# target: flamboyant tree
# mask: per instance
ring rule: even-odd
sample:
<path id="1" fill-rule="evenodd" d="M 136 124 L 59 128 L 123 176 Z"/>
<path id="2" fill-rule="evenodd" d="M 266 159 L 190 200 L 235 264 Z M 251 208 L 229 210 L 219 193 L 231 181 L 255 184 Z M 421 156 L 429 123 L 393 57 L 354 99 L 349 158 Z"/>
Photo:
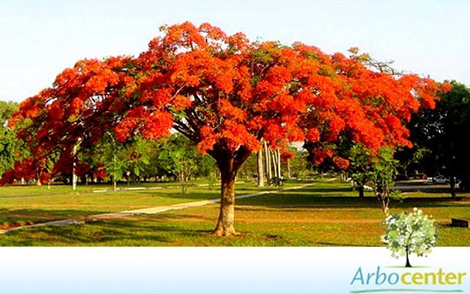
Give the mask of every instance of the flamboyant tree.
<path id="1" fill-rule="evenodd" d="M 38 159 L 58 150 L 74 160 L 72 150 L 78 143 L 82 151 L 100 141 L 106 131 L 111 130 L 119 141 L 123 142 L 138 134 L 150 139 L 168 135 L 173 128 L 191 140 L 201 154 L 208 153 L 214 158 L 221 173 L 221 197 L 219 218 L 214 233 L 218 235 L 234 235 L 234 185 L 237 172 L 251 153 L 261 149 L 261 138 L 272 147 L 285 150 L 289 142 L 306 140 L 321 143 L 313 150 L 315 162 L 319 162 L 330 156 L 340 168 L 347 168 L 349 161 L 336 155 L 332 147 L 339 136 L 347 132 L 354 142 L 359 142 L 373 151 L 385 145 L 409 145 L 407 129 L 403 125 L 420 106 L 432 107 L 439 88 L 433 81 L 413 75 L 407 75 L 397 78 L 387 73 L 368 68 L 361 58 L 345 56 L 339 53 L 327 55 L 315 47 L 299 43 L 288 46 L 275 42 L 251 42 L 241 33 L 230 35 L 206 23 L 197 27 L 188 22 L 161 28 L 162 35 L 150 41 L 148 49 L 137 57 L 110 57 L 104 60 L 81 60 L 72 68 L 68 68 L 58 75 L 52 87 L 23 102 L 15 119 L 30 121 L 27 127 L 18 132 L 30 146 L 33 158 Z"/>

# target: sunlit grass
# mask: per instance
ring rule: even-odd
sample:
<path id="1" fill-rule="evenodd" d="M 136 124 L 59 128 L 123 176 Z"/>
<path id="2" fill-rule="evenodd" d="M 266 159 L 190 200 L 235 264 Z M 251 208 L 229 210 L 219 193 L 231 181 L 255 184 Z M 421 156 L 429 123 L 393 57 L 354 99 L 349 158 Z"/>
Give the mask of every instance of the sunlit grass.
<path id="1" fill-rule="evenodd" d="M 364 199 L 359 199 L 356 192 L 352 191 L 349 185 L 335 181 L 315 181 L 312 186 L 301 189 L 237 200 L 236 206 L 236 228 L 241 235 L 236 237 L 221 238 L 212 236 L 209 231 L 214 228 L 218 214 L 218 205 L 216 204 L 153 215 L 127 217 L 120 219 L 113 219 L 61 227 L 46 227 L 16 230 L 0 236 L 0 245 L 7 246 L 33 245 L 38 246 L 301 246 L 382 246 L 381 239 L 384 229 L 381 223 L 384 217 L 377 201 L 370 193 Z M 179 188 L 168 188 L 157 190 L 126 191 L 102 194 L 83 191 L 76 193 L 25 198 L 0 198 L 0 222 L 23 221 L 32 221 L 83 216 L 96 213 L 125 210 L 218 198 L 218 188 L 198 187 L 189 187 L 188 194 L 182 195 Z M 463 228 L 452 228 L 448 226 L 451 217 L 470 218 L 470 198 L 465 197 L 455 201 L 445 194 L 437 196 L 433 194 L 419 193 L 412 193 L 402 202 L 391 202 L 391 213 L 419 207 L 427 214 L 432 215 L 437 221 L 439 236 L 438 246 L 470 246 L 470 230 Z M 239 183 L 236 190 L 239 195 L 253 193 L 261 190 L 251 183 Z M 304 183 L 290 182 L 285 186 L 296 186 Z"/>

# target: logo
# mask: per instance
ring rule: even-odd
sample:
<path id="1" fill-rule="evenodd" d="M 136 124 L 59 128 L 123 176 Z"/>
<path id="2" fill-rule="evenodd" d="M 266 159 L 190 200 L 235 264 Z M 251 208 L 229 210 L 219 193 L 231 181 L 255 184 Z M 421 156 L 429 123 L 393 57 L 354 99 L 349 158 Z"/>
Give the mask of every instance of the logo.
<path id="1" fill-rule="evenodd" d="M 463 293 L 462 286 L 467 275 L 467 272 L 458 272 L 446 271 L 441 268 L 436 270 L 430 269 L 408 269 L 410 268 L 394 269 L 382 268 L 378 265 L 374 270 L 370 271 L 359 267 L 356 271 L 350 283 L 355 290 L 351 290 L 350 293 L 369 293 L 392 292 L 406 293 L 410 292 L 455 293 Z"/>
<path id="2" fill-rule="evenodd" d="M 434 269 L 430 267 L 420 267 L 412 268 L 410 261 L 410 255 L 414 254 L 418 256 L 426 256 L 431 253 L 432 249 L 437 244 L 437 232 L 434 226 L 434 221 L 431 217 L 424 214 L 421 210 L 414 208 L 414 212 L 388 215 L 384 223 L 386 227 L 385 233 L 382 237 L 382 240 L 394 258 L 405 257 L 405 265 L 402 267 L 384 267 L 378 266 L 367 269 L 359 266 L 355 272 L 350 282 L 351 289 L 350 293 L 377 293 L 384 292 L 407 293 L 415 292 L 426 293 L 463 293 L 463 284 L 467 275 L 467 272 L 457 272 L 445 270 L 441 267 Z"/>
<path id="3" fill-rule="evenodd" d="M 434 226 L 434 220 L 425 214 L 420 210 L 415 207 L 412 213 L 405 213 L 388 215 L 384 223 L 386 227 L 385 233 L 382 237 L 382 240 L 388 249 L 392 252 L 392 256 L 397 257 L 402 256 L 406 256 L 406 267 L 411 267 L 409 256 L 413 253 L 419 256 L 427 255 L 431 253 L 433 247 L 436 246 L 437 240 L 437 232 Z"/>

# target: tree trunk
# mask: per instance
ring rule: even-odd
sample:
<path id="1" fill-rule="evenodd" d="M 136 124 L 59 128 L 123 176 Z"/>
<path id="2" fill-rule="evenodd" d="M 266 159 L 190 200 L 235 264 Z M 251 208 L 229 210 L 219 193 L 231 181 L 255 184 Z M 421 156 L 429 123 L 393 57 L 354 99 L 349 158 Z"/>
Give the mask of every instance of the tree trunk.
<path id="1" fill-rule="evenodd" d="M 274 171 L 273 178 L 278 178 L 278 172 L 277 167 L 278 169 L 277 159 L 276 150 L 271 150 L 271 160 L 273 168 L 273 173 Z"/>
<path id="2" fill-rule="evenodd" d="M 76 159 L 77 152 L 77 148 L 79 143 L 75 144 L 73 147 L 72 155 L 73 154 L 72 172 L 72 190 L 74 191 L 76 190 L 77 182 L 76 168 L 76 164 L 77 158 Z"/>
<path id="3" fill-rule="evenodd" d="M 267 142 L 264 142 L 264 146 L 266 163 L 266 172 L 268 183 L 271 184 L 272 176 L 271 159 L 271 157 L 269 147 L 267 144 Z"/>
<path id="4" fill-rule="evenodd" d="M 288 158 L 287 163 L 287 178 L 290 179 L 291 179 L 291 170 L 290 165 L 290 161 Z"/>
<path id="5" fill-rule="evenodd" d="M 264 178 L 263 159 L 263 155 L 261 150 L 257 152 L 257 161 L 258 183 L 258 187 L 264 187 Z"/>
<path id="6" fill-rule="evenodd" d="M 278 167 L 277 168 L 278 174 L 277 176 L 279 180 L 282 178 L 281 160 L 281 156 L 280 149 L 276 149 L 277 163 Z"/>
<path id="7" fill-rule="evenodd" d="M 359 185 L 358 190 L 360 199 L 361 198 L 365 197 L 364 196 L 364 187 L 363 185 Z"/>
<path id="8" fill-rule="evenodd" d="M 450 189 L 451 197 L 454 198 L 456 197 L 455 180 L 455 177 L 453 176 L 451 176 L 450 179 Z"/>
<path id="9" fill-rule="evenodd" d="M 406 263 L 405 267 L 412 267 L 409 260 L 409 250 L 407 246 L 406 249 Z"/>
<path id="10" fill-rule="evenodd" d="M 230 236 L 237 235 L 234 226 L 235 192 L 235 184 L 237 173 L 252 152 L 244 146 L 240 146 L 237 151 L 227 150 L 223 141 L 222 143 L 221 143 L 217 143 L 209 153 L 216 161 L 221 177 L 221 197 L 218 222 L 213 232 L 214 235 L 219 236 Z"/>
<path id="11" fill-rule="evenodd" d="M 375 194 L 377 199 L 378 200 L 385 215 L 388 215 L 388 210 L 389 210 L 388 206 L 390 201 L 389 193 L 389 189 L 388 188 L 385 184 L 381 183 L 376 183 L 376 188 L 374 191 Z"/>
<path id="12" fill-rule="evenodd" d="M 229 170 L 227 171 L 221 171 L 221 199 L 219 215 L 218 222 L 216 227 L 213 233 L 217 236 L 230 236 L 237 235 L 234 226 L 234 219 L 235 197 L 235 183 L 236 171 Z"/>
<path id="13" fill-rule="evenodd" d="M 183 171 L 181 171 L 180 174 L 180 183 L 182 190 L 182 194 L 186 194 L 186 180 L 185 175 Z"/>

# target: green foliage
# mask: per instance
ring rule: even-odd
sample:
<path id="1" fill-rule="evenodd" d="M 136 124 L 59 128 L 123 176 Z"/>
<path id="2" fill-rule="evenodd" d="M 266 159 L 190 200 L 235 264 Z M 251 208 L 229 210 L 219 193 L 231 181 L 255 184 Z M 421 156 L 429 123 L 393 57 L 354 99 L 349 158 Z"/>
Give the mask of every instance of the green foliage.
<path id="1" fill-rule="evenodd" d="M 417 176 L 425 171 L 422 166 L 422 162 L 431 154 L 431 150 L 425 147 L 414 146 L 413 148 L 399 148 L 395 154 L 395 157 L 398 161 L 397 167 L 398 173 L 406 179 L 410 176 Z"/>
<path id="2" fill-rule="evenodd" d="M 281 187 L 283 184 L 283 179 L 275 176 L 273 176 L 271 180 L 273 185 L 276 187 Z"/>
<path id="3" fill-rule="evenodd" d="M 386 147 L 379 149 L 375 154 L 361 145 L 356 145 L 351 150 L 351 154 L 349 158 L 350 162 L 350 166 L 349 171 L 353 179 L 356 183 L 364 185 L 369 184 L 375 185 L 376 189 L 380 185 L 391 186 L 394 182 L 394 177 L 396 174 L 396 166 L 397 162 L 393 157 L 393 149 Z"/>
<path id="4" fill-rule="evenodd" d="M 78 149 L 77 157 L 80 164 L 86 164 L 91 168 L 87 173 L 90 177 L 95 171 L 105 170 L 107 180 L 115 179 L 117 181 L 126 180 L 130 182 L 139 182 L 143 179 L 145 181 L 153 178 L 158 180 L 168 176 L 173 176 L 179 179 L 183 184 L 193 176 L 207 176 L 214 173 L 216 168 L 214 160 L 209 156 L 202 156 L 198 154 L 196 149 L 189 140 L 180 135 L 173 135 L 167 138 L 162 138 L 157 140 L 147 139 L 141 136 L 136 136 L 131 140 L 125 143 L 121 143 L 114 138 L 111 133 L 107 132 L 100 143 L 95 146 L 91 149 Z M 52 154 L 48 157 L 47 166 L 52 166 L 57 157 Z"/>
<path id="5" fill-rule="evenodd" d="M 256 153 L 252 153 L 248 158 L 241 167 L 238 172 L 238 176 L 242 179 L 243 179 L 247 182 L 249 182 L 253 179 L 255 174 L 257 175 L 257 157 Z"/>
<path id="6" fill-rule="evenodd" d="M 208 176 L 207 177 L 209 190 L 211 191 L 213 190 L 215 185 L 217 181 L 217 178 L 215 172 L 210 172 Z"/>
<path id="7" fill-rule="evenodd" d="M 360 187 L 365 185 L 369 185 L 373 188 L 374 192 L 380 203 L 384 213 L 388 213 L 388 207 L 390 199 L 390 192 L 389 187 L 393 185 L 397 171 L 396 167 L 398 161 L 394 159 L 394 150 L 389 147 L 383 147 L 374 153 L 360 145 L 354 145 L 351 149 L 349 173 L 356 185 Z"/>
<path id="8" fill-rule="evenodd" d="M 367 184 L 372 178 L 373 168 L 373 163 L 371 159 L 371 154 L 370 150 L 366 149 L 361 145 L 356 145 L 352 147 L 351 152 L 349 157 L 350 165 L 348 171 L 350 174 L 352 179 L 357 186 L 363 186 Z"/>
<path id="9" fill-rule="evenodd" d="M 217 172 L 216 163 L 214 159 L 210 156 L 204 155 L 206 156 L 202 156 L 197 153 L 195 155 L 194 153 L 196 165 L 195 175 L 206 177 L 211 177 L 211 176 L 215 177 L 215 173 Z"/>
<path id="10" fill-rule="evenodd" d="M 312 166 L 311 161 L 308 160 L 309 155 L 307 151 L 303 150 L 299 150 L 296 148 L 289 148 L 289 152 L 290 151 L 294 153 L 294 158 L 291 160 L 290 165 L 291 176 L 295 178 L 301 179 L 305 179 L 311 170 Z"/>
<path id="11" fill-rule="evenodd" d="M 0 177 L 7 170 L 12 168 L 15 160 L 15 156 L 17 148 L 17 141 L 15 132 L 8 129 L 0 125 Z"/>
<path id="12" fill-rule="evenodd" d="M 0 101 L 0 178 L 5 171 L 12 168 L 16 158 L 16 151 L 19 150 L 19 145 L 20 143 L 16 137 L 15 131 L 11 129 L 6 126 L 7 121 L 18 109 L 19 105 L 15 102 L 8 102 Z"/>
<path id="13" fill-rule="evenodd" d="M 208 175 L 215 170 L 215 164 L 213 159 L 208 156 L 203 156 L 199 155 L 195 147 L 190 140 L 181 135 L 175 134 L 170 137 L 166 143 L 160 146 L 158 157 L 158 163 L 160 167 L 168 173 L 178 178 L 181 184 L 183 194 L 185 194 L 187 189 L 187 182 L 191 177 L 197 173 Z"/>
<path id="14" fill-rule="evenodd" d="M 372 162 L 371 179 L 374 186 L 375 190 L 383 190 L 389 187 L 394 184 L 394 180 L 396 173 L 396 169 L 397 161 L 393 157 L 394 152 L 392 148 L 387 147 L 379 149 L 378 153 L 372 158 Z"/>
<path id="15" fill-rule="evenodd" d="M 399 201 L 397 202 L 403 203 L 403 202 L 407 197 L 406 195 L 399 190 L 392 190 L 389 195 L 390 199 L 394 200 L 395 201 Z"/>
<path id="16" fill-rule="evenodd" d="M 12 117 L 13 114 L 17 112 L 19 108 L 19 104 L 15 102 L 10 101 L 6 102 L 4 101 L 0 101 L 0 124 L 3 125 L 4 125 L 7 120 Z"/>
<path id="17" fill-rule="evenodd" d="M 136 136 L 134 140 L 126 144 L 122 144 L 109 135 L 103 139 L 105 140 L 94 150 L 93 159 L 94 165 L 103 164 L 106 169 L 108 177 L 112 177 L 115 176 L 116 180 L 122 180 L 128 171 L 136 179 L 143 177 L 153 177 L 158 175 L 161 173 L 157 166 L 156 158 L 160 147 L 163 143 L 163 141 L 153 140 L 146 139 L 140 136 Z"/>
<path id="18" fill-rule="evenodd" d="M 409 254 L 413 253 L 419 256 L 427 255 L 431 252 L 432 248 L 436 246 L 437 238 L 437 232 L 434 226 L 434 221 L 420 210 L 415 207 L 412 213 L 393 214 L 388 216 L 385 221 L 386 229 L 385 233 L 381 238 L 394 257 L 405 256 L 407 257 L 407 266 L 410 266 L 408 258 Z"/>
<path id="19" fill-rule="evenodd" d="M 408 126 L 411 135 L 410 138 L 414 145 L 413 154 L 406 155 L 402 162 L 414 157 L 419 161 L 415 164 L 410 165 L 409 171 L 418 170 L 432 176 L 441 174 L 451 178 L 456 177 L 463 181 L 463 185 L 470 187 L 470 170 L 468 167 L 470 164 L 470 148 L 468 148 L 468 131 L 470 128 L 470 88 L 463 84 L 453 81 L 451 91 L 440 95 L 441 99 L 436 102 L 436 106 L 434 110 L 424 109 L 417 114 L 411 121 Z M 421 154 L 415 154 L 423 151 L 427 151 Z"/>

